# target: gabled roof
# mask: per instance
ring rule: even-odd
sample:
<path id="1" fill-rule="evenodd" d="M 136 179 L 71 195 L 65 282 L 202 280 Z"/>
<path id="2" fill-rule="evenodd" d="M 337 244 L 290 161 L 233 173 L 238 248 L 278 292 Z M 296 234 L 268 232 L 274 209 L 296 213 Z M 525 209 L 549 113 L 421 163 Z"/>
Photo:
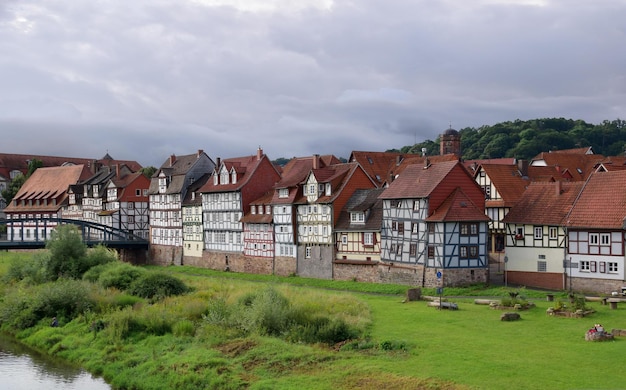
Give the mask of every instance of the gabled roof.
<path id="1" fill-rule="evenodd" d="M 206 173 L 192 183 L 188 188 L 185 198 L 182 203 L 182 206 L 197 206 L 202 204 L 202 197 L 199 191 L 202 186 L 210 179 L 211 175 L 212 174 Z"/>
<path id="2" fill-rule="evenodd" d="M 481 165 L 515 165 L 517 162 L 515 158 L 495 158 L 493 159 L 484 159 L 468 160 L 464 160 L 463 163 L 467 170 L 473 174 Z"/>
<path id="3" fill-rule="evenodd" d="M 580 181 L 574 182 L 534 182 L 529 185 L 520 199 L 515 206 L 511 208 L 509 212 L 503 220 L 506 223 L 514 223 L 558 226 L 563 225 L 566 216 L 570 211 L 574 203 L 584 184 L 585 183 Z"/>
<path id="4" fill-rule="evenodd" d="M 388 172 L 385 184 L 392 182 L 399 177 L 406 168 L 410 166 L 419 165 L 423 167 L 428 165 L 437 164 L 443 162 L 458 162 L 460 158 L 455 154 L 446 154 L 444 155 L 437 155 L 424 157 L 419 155 L 408 155 L 397 164 L 393 165 Z"/>
<path id="5" fill-rule="evenodd" d="M 381 199 L 406 199 L 427 198 L 432 192 L 455 167 L 460 164 L 458 160 L 430 164 L 426 169 L 423 164 L 415 164 L 407 166 L 399 177 L 394 181 L 390 185 L 381 195 Z"/>
<path id="6" fill-rule="evenodd" d="M 425 220 L 429 222 L 465 221 L 474 221 L 472 222 L 486 221 L 490 220 L 480 208 L 478 208 L 462 190 L 461 188 L 455 188 L 457 189 L 448 196 L 448 198 Z"/>
<path id="7" fill-rule="evenodd" d="M 69 186 L 83 180 L 90 175 L 89 170 L 83 165 L 73 165 L 61 167 L 43 167 L 38 169 L 27 179 L 13 199 L 15 201 L 25 200 L 50 199 L 57 199 L 56 205 L 51 204 L 35 206 L 36 205 L 28 206 L 14 205 L 13 200 L 5 209 L 6 212 L 25 212 L 48 211 L 56 211 L 62 206 L 62 202 L 67 198 L 67 190 Z"/>
<path id="8" fill-rule="evenodd" d="M 517 165 L 490 164 L 483 164 L 478 169 L 475 175 L 481 170 L 485 172 L 500 195 L 503 200 L 486 200 L 486 206 L 497 207 L 512 207 L 521 197 L 525 189 L 531 181 L 527 179 L 522 178 Z M 495 202 L 502 203 L 496 206 Z"/>
<path id="9" fill-rule="evenodd" d="M 379 199 L 380 194 L 385 190 L 381 188 L 374 189 L 360 189 L 355 191 L 341 212 L 335 227 L 335 231 L 380 231 L 382 224 L 382 199 Z M 350 212 L 365 212 L 365 219 L 364 223 L 351 223 Z"/>
<path id="10" fill-rule="evenodd" d="M 168 158 L 165 161 L 161 166 L 155 173 L 152 178 L 157 177 L 162 172 L 167 176 L 172 176 L 185 175 L 193 167 L 200 157 L 204 153 L 201 149 L 197 153 L 186 155 L 180 156 L 172 155 Z"/>
<path id="11" fill-rule="evenodd" d="M 594 229 L 623 229 L 626 216 L 626 171 L 613 171 L 611 172 L 599 172 L 592 174 L 584 187 L 569 216 L 566 222 L 567 226 L 574 227 L 582 227 Z"/>
<path id="12" fill-rule="evenodd" d="M 339 159 L 332 155 L 326 155 L 324 156 L 313 156 L 292 158 L 284 167 L 283 166 L 281 180 L 273 187 L 277 189 L 294 187 L 300 185 L 303 180 L 307 177 L 313 167 L 315 158 L 318 157 L 319 167 L 324 167 L 335 164 L 341 163 Z"/>
<path id="13" fill-rule="evenodd" d="M 251 180 L 255 177 L 255 172 L 260 165 L 265 161 L 270 164 L 273 169 L 275 169 L 273 164 L 268 160 L 265 154 L 257 154 L 248 156 L 226 159 L 222 160 L 220 167 L 216 166 L 215 170 L 213 174 L 217 174 L 219 179 L 219 173 L 225 168 L 229 174 L 229 183 L 225 184 L 219 183 L 216 185 L 213 180 L 209 180 L 198 190 L 202 193 L 239 191 Z M 230 176 L 230 173 L 234 170 L 237 174 L 237 179 L 236 183 L 232 183 Z"/>
<path id="14" fill-rule="evenodd" d="M 383 152 L 361 151 L 353 151 L 349 159 L 350 162 L 358 162 L 366 173 L 371 177 L 378 187 L 382 187 L 388 178 L 387 176 L 393 166 L 399 165 L 406 155 L 405 153 L 395 152 Z"/>

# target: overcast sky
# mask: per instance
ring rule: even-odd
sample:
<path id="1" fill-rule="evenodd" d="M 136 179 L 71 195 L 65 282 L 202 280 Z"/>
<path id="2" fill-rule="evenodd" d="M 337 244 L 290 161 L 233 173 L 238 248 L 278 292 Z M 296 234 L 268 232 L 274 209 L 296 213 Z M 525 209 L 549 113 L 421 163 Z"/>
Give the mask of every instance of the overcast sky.
<path id="1" fill-rule="evenodd" d="M 113 158 L 139 161 L 143 165 L 160 166 L 170 154 L 185 155 L 203 148 L 213 159 L 254 155 L 259 146 L 272 158 L 329 154 L 347 158 L 352 150 L 382 151 L 435 138 L 450 125 L 456 129 L 489 125 L 508 120 L 559 117 L 584 120 L 596 124 L 605 120 L 626 119 L 626 0 L 269 0 L 0 0 L 0 152 L 99 158 L 108 152 Z"/>

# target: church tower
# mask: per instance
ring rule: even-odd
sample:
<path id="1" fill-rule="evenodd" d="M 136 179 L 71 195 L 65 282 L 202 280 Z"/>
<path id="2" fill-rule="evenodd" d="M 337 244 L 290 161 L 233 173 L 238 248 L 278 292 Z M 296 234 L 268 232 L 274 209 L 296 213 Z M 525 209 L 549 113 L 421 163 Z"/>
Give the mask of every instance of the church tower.
<path id="1" fill-rule="evenodd" d="M 461 156 L 461 138 L 459 132 L 451 128 L 446 129 L 440 137 L 440 155 L 450 154 L 454 154 L 460 158 Z"/>

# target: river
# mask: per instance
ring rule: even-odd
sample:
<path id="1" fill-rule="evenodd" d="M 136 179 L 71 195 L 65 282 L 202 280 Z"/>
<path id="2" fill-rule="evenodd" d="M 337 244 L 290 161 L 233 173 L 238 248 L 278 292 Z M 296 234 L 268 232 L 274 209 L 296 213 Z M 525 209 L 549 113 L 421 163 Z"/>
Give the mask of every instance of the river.
<path id="1" fill-rule="evenodd" d="M 90 373 L 67 364 L 62 361 L 43 355 L 16 342 L 8 336 L 0 333 L 0 390 L 81 390 L 85 389 L 94 390 L 111 390 L 110 386 L 101 378 L 92 377 Z"/>

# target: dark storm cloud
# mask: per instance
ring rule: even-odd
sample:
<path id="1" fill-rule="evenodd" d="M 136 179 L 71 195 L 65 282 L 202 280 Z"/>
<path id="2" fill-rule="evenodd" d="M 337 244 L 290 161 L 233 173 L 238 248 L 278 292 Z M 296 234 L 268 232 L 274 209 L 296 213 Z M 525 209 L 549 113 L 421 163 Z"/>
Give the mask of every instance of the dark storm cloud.
<path id="1" fill-rule="evenodd" d="M 3 135 L 2 152 L 100 157 L 108 151 L 115 158 L 136 160 L 145 165 L 159 165 L 171 154 L 189 154 L 203 148 L 214 159 L 253 154 L 260 145 L 271 158 L 333 153 L 347 158 L 351 150 L 384 150 L 436 138 L 449 124 L 458 129 L 509 120 L 554 117 L 582 119 L 592 123 L 624 117 L 626 53 L 622 51 L 626 28 L 621 19 L 626 10 L 624 1 L 494 1 L 340 1 L 233 0 L 94 2 L 24 0 L 0 3 L 0 126 Z"/>

